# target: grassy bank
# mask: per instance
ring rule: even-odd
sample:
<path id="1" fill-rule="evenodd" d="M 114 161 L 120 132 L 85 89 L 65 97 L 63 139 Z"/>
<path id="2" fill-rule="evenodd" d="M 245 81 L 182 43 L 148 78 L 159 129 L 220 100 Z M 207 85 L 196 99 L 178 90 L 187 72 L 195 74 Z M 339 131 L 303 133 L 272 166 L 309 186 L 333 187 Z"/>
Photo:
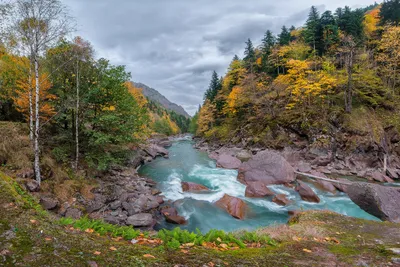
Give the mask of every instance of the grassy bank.
<path id="1" fill-rule="evenodd" d="M 221 231 L 212 231 L 206 234 L 185 232 L 181 230 L 163 231 L 158 233 L 142 232 L 126 227 L 118 227 L 85 218 L 77 221 L 66 219 L 61 220 L 42 210 L 34 198 L 27 193 L 10 177 L 0 174 L 0 187 L 0 265 L 9 266 L 89 266 L 95 262 L 98 266 L 173 266 L 181 264 L 185 266 L 345 266 L 354 266 L 364 263 L 370 266 L 389 266 L 395 256 L 388 248 L 400 248 L 400 226 L 396 224 L 375 222 L 352 218 L 329 212 L 310 212 L 302 213 L 293 218 L 289 224 L 260 229 L 253 232 L 245 232 L 225 233 Z"/>

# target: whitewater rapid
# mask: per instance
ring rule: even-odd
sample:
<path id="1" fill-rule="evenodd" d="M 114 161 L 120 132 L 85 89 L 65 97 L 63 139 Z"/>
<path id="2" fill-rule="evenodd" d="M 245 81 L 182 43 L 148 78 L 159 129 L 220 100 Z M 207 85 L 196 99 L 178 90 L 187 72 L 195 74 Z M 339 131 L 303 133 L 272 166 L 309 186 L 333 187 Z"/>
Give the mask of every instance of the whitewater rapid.
<path id="1" fill-rule="evenodd" d="M 165 201 L 176 206 L 180 214 L 188 220 L 188 224 L 180 227 L 192 230 L 199 228 L 202 232 L 215 228 L 229 231 L 241 229 L 252 229 L 273 224 L 287 223 L 288 217 L 288 210 L 328 209 L 345 215 L 373 220 L 378 219 L 360 209 L 357 205 L 352 202 L 346 194 L 339 192 L 335 194 L 321 191 L 309 184 L 321 199 L 320 203 L 312 203 L 303 201 L 294 189 L 278 185 L 268 187 L 277 194 L 285 194 L 293 203 L 283 207 L 271 201 L 271 198 L 245 198 L 245 186 L 237 181 L 237 171 L 233 170 L 217 168 L 215 162 L 209 158 L 206 153 L 194 149 L 192 141 L 188 138 L 182 138 L 175 141 L 169 151 L 169 159 L 160 158 L 142 167 L 139 171 L 141 175 L 148 176 L 157 182 Z M 213 204 L 225 194 L 243 199 L 250 209 L 245 220 L 238 220 L 233 218 L 223 210 Z M 195 193 L 183 192 L 180 183 L 184 181 L 198 183 L 206 186 L 212 190 L 206 193 Z M 177 226 L 166 223 L 161 223 L 160 228 L 172 228 Z"/>

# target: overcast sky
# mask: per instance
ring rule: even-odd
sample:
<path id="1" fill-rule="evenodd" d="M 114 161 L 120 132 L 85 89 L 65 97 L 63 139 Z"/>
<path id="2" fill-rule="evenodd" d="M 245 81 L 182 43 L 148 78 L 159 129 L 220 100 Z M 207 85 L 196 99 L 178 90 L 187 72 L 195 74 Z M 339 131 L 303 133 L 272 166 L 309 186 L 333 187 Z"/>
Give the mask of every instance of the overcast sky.
<path id="1" fill-rule="evenodd" d="M 181 105 L 192 115 L 202 101 L 204 92 L 208 86 L 212 71 L 216 70 L 219 75 L 223 75 L 229 63 L 235 54 L 242 58 L 246 39 L 251 38 L 254 44 L 258 45 L 265 31 L 269 29 L 277 34 L 282 25 L 292 26 L 300 26 L 305 22 L 309 9 L 313 5 L 317 6 L 319 11 L 332 10 L 345 5 L 355 8 L 373 4 L 372 0 L 313 0 L 273 0 L 119 0 L 64 0 L 77 22 L 77 34 L 90 41 L 97 52 L 97 56 L 109 59 L 113 64 L 124 65 L 132 74 L 133 81 L 144 83 L 156 89 L 170 100 Z"/>

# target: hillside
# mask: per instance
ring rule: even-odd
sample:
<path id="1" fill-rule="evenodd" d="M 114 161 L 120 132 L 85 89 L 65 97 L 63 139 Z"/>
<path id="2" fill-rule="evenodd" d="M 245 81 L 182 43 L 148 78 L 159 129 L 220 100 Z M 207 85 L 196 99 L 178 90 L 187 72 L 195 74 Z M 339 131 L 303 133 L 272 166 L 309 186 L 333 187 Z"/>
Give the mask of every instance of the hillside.
<path id="1" fill-rule="evenodd" d="M 178 114 L 185 116 L 187 118 L 191 117 L 190 116 L 184 109 L 182 106 L 176 104 L 169 101 L 166 97 L 161 94 L 155 89 L 151 88 L 145 84 L 133 82 L 134 86 L 138 88 L 141 88 L 144 95 L 151 100 L 160 104 L 168 110 L 174 111 Z"/>

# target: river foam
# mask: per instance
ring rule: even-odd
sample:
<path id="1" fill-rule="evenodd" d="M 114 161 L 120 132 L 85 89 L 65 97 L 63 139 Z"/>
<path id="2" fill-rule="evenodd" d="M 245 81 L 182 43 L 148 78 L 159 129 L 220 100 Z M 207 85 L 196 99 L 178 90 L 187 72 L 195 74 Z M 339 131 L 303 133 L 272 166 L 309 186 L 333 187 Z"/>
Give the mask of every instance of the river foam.
<path id="1" fill-rule="evenodd" d="M 173 202 L 180 214 L 188 220 L 188 224 L 180 227 L 191 230 L 198 228 L 202 231 L 207 231 L 214 228 L 230 231 L 240 229 L 252 229 L 278 223 L 285 223 L 288 218 L 287 211 L 292 210 L 327 209 L 346 215 L 374 220 L 377 219 L 365 212 L 352 202 L 346 194 L 339 192 L 335 194 L 321 191 L 309 184 L 321 199 L 321 203 L 312 203 L 303 201 L 294 189 L 279 185 L 268 186 L 271 190 L 278 194 L 285 194 L 292 203 L 287 206 L 280 206 L 270 200 L 271 198 L 245 198 L 245 186 L 237 181 L 237 171 L 233 170 L 217 168 L 215 162 L 208 158 L 207 154 L 196 150 L 192 147 L 193 143 L 186 138 L 180 138 L 174 142 L 171 148 L 169 148 L 170 158 L 166 159 L 160 158 L 144 166 L 139 170 L 140 174 L 148 176 L 157 182 L 165 200 Z M 233 218 L 223 210 L 215 206 L 215 202 L 225 194 L 243 199 L 250 209 L 245 220 L 238 220 Z M 204 185 L 211 189 L 209 193 L 195 193 L 183 192 L 181 185 L 183 181 L 192 182 Z M 166 223 L 161 223 L 160 228 L 172 228 L 176 226 Z"/>

